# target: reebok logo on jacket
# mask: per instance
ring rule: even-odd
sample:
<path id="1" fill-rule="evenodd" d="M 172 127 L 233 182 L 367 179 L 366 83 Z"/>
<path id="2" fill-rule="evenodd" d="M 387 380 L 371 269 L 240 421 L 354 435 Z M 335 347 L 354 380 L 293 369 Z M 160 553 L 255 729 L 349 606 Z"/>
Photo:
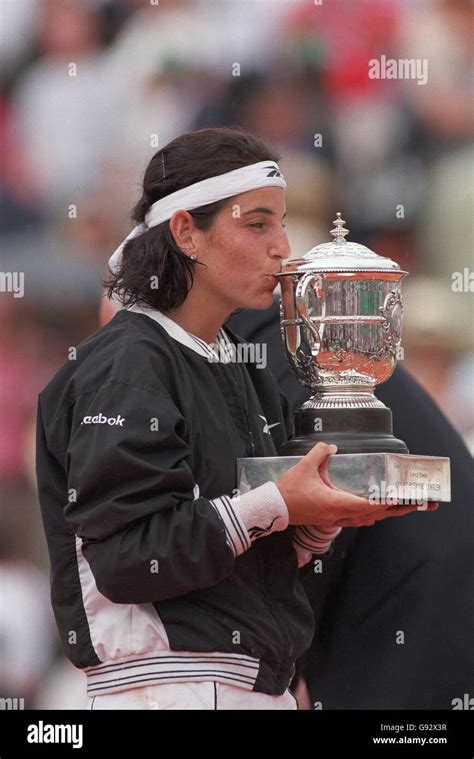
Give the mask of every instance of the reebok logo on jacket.
<path id="1" fill-rule="evenodd" d="M 114 425 L 122 427 L 125 420 L 125 418 L 118 415 L 115 417 L 107 417 L 100 412 L 99 415 L 91 416 L 85 416 L 82 421 L 80 425 L 87 424 L 108 424 L 112 426 Z"/>

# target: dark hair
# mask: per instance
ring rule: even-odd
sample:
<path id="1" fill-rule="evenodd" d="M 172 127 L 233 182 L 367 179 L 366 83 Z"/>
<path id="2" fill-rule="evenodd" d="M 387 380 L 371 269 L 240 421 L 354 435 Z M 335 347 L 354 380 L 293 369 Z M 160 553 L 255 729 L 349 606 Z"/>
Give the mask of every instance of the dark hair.
<path id="1" fill-rule="evenodd" d="M 260 139 L 237 127 L 202 129 L 181 135 L 153 155 L 145 171 L 143 182 L 143 194 L 133 210 L 132 218 L 137 224 L 143 222 L 148 209 L 154 202 L 194 183 L 259 161 L 268 160 L 278 161 L 280 156 Z M 129 241 L 124 247 L 121 265 L 115 273 L 110 273 L 103 282 L 109 298 L 113 295 L 125 306 L 131 306 L 138 301 L 158 310 L 166 312 L 179 307 L 184 301 L 192 287 L 195 262 L 178 247 L 170 231 L 169 221 L 165 221 Z M 216 215 L 230 199 L 225 199 L 190 211 L 197 228 L 204 230 L 209 229 Z M 151 283 L 156 281 L 159 286 L 154 288 Z"/>

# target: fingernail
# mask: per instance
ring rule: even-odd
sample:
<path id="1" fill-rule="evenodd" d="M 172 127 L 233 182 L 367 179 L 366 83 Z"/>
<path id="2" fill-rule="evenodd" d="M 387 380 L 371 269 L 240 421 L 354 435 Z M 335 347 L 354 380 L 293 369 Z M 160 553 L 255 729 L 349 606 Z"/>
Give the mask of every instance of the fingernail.
<path id="1" fill-rule="evenodd" d="M 334 444 L 330 444 L 329 447 L 329 452 L 330 454 L 334 454 L 336 453 L 338 449 L 336 445 Z"/>

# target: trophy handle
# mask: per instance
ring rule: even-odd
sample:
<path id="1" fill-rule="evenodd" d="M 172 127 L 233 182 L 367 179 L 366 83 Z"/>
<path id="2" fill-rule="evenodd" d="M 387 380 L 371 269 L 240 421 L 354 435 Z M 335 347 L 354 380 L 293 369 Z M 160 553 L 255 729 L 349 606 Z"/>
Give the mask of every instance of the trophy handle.
<path id="1" fill-rule="evenodd" d="M 318 329 L 312 322 L 309 316 L 306 299 L 306 295 L 310 286 L 317 280 L 318 285 L 317 288 L 313 288 L 317 298 L 319 298 L 318 290 L 321 290 L 322 279 L 319 275 L 312 272 L 308 272 L 298 281 L 295 292 L 296 309 L 300 318 L 308 329 L 313 341 L 311 348 L 312 355 L 316 356 L 319 352 L 321 344 L 321 335 Z M 322 309 L 324 312 L 325 304 L 322 300 Z"/>

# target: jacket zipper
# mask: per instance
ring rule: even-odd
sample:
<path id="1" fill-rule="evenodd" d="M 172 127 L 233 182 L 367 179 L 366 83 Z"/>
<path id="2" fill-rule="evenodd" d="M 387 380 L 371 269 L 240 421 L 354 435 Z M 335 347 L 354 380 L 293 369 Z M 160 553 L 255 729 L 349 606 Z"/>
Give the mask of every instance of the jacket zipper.
<path id="1" fill-rule="evenodd" d="M 243 408 L 245 415 L 249 437 L 251 448 L 251 453 L 252 457 L 254 456 L 255 452 L 255 447 L 253 435 L 250 424 L 250 422 L 247 410 L 244 406 Z"/>
<path id="2" fill-rule="evenodd" d="M 266 590 L 264 566 L 265 562 L 257 547 L 257 556 L 260 568 L 260 572 L 262 579 L 262 595 L 269 611 L 277 627 L 281 634 L 284 643 L 285 639 L 287 643 L 284 651 L 282 652 L 281 659 L 287 659 L 292 657 L 293 653 L 293 648 L 287 628 L 281 616 L 277 614 L 271 602 Z M 286 665 L 281 664 L 276 674 L 278 678 Z"/>
<path id="3" fill-rule="evenodd" d="M 291 658 L 293 654 L 293 648 L 288 629 L 281 616 L 276 613 L 266 591 L 264 566 L 265 562 L 257 548 L 257 557 L 261 569 L 262 583 L 262 594 L 270 613 L 282 635 L 283 640 L 287 640 L 286 653 L 286 658 L 283 654 L 282 659 Z M 242 407 L 245 415 L 251 448 L 251 455 L 254 456 L 255 452 L 255 446 L 253 434 L 251 428 L 249 416 L 246 408 L 242 403 Z M 276 676 L 279 677 L 285 665 L 281 664 Z"/>

